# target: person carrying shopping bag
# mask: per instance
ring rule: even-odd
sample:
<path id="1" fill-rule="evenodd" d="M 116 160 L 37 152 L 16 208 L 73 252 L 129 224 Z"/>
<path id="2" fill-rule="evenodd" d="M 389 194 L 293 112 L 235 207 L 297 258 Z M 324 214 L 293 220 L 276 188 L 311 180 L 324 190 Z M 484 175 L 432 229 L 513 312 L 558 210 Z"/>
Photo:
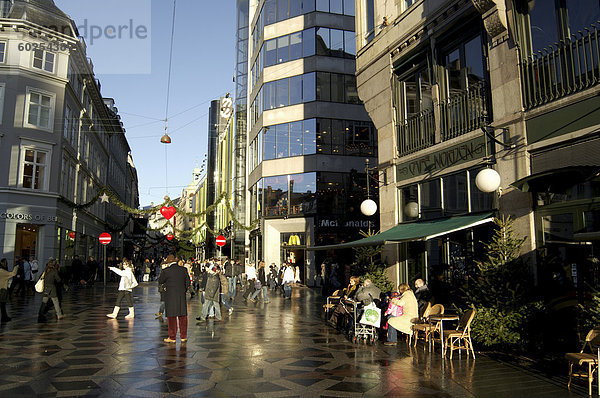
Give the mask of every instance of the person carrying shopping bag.
<path id="1" fill-rule="evenodd" d="M 113 319 L 117 317 L 122 300 L 125 299 L 129 307 L 129 313 L 125 317 L 125 319 L 130 319 L 134 318 L 134 311 L 132 295 L 132 289 L 136 287 L 138 284 L 133 273 L 133 264 L 128 260 L 123 258 L 122 269 L 114 267 L 109 267 L 110 270 L 121 276 L 119 287 L 119 291 L 113 312 L 106 316 Z"/>

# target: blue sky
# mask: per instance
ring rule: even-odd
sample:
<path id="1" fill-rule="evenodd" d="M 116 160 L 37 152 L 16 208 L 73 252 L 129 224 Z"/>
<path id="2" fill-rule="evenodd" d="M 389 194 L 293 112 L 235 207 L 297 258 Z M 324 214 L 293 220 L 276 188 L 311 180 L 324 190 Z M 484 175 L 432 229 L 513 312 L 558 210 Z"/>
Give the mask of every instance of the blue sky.
<path id="1" fill-rule="evenodd" d="M 55 0 L 56 5 L 66 13 L 81 27 L 87 19 L 87 34 L 88 54 L 95 66 L 96 77 L 100 79 L 103 96 L 114 98 L 124 124 L 138 174 L 141 205 L 162 202 L 165 194 L 165 145 L 159 142 L 164 132 L 164 122 L 167 94 L 168 70 L 172 20 L 173 0 Z M 235 46 L 236 21 L 234 0 L 177 0 L 169 106 L 169 134 L 173 140 L 167 149 L 168 192 L 171 198 L 178 197 L 190 181 L 195 163 L 201 163 L 207 147 L 208 109 L 211 100 L 216 99 L 228 92 L 234 94 Z M 121 31 L 122 35 L 109 41 L 104 36 L 91 43 L 91 26 L 97 26 L 113 34 L 110 27 L 128 24 L 131 19 L 133 28 L 141 26 L 138 37 L 127 36 L 128 27 Z M 149 69 L 146 60 L 152 60 Z"/>

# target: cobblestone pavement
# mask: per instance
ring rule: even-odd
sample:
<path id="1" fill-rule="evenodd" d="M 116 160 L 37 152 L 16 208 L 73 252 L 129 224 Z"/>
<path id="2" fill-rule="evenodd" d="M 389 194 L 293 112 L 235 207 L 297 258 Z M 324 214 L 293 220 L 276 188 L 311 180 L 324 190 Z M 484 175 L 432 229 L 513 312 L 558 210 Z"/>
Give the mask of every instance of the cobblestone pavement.
<path id="1" fill-rule="evenodd" d="M 67 317 L 59 321 L 53 319 L 53 309 L 49 314 L 49 322 L 38 324 L 36 315 L 42 296 L 15 297 L 8 307 L 13 320 L 0 326 L 0 355 L 2 366 L 0 374 L 0 397 L 125 396 L 129 397 L 196 396 L 301 397 L 333 396 L 338 397 L 371 396 L 423 397 L 561 397 L 580 396 L 587 392 L 584 383 L 579 383 L 570 394 L 566 388 L 566 377 L 551 379 L 508 363 L 500 362 L 480 354 L 475 361 L 464 357 L 441 361 L 439 349 L 432 355 L 421 345 L 411 350 L 402 342 L 396 347 L 352 343 L 323 321 L 320 295 L 310 288 L 295 288 L 292 300 L 284 300 L 278 293 L 270 292 L 271 303 L 245 303 L 239 294 L 232 315 L 225 314 L 222 322 L 210 321 L 199 324 L 194 320 L 202 307 L 197 297 L 189 301 L 189 342 L 168 345 L 161 340 L 167 336 L 167 324 L 154 318 L 159 305 L 156 283 L 142 284 L 134 290 L 135 320 L 124 320 L 126 310 L 122 310 L 117 320 L 110 320 L 104 315 L 112 309 L 116 295 L 116 286 L 83 288 L 66 293 L 63 305 Z"/>

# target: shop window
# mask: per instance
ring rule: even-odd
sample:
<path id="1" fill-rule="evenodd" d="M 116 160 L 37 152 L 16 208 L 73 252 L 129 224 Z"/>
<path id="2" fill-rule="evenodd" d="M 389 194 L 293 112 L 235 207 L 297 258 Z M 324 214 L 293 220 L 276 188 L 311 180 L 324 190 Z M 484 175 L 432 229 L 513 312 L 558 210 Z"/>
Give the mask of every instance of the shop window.
<path id="1" fill-rule="evenodd" d="M 564 214 L 555 214 L 542 217 L 544 243 L 554 243 L 569 242 L 573 241 L 573 213 L 566 213 Z"/>
<path id="2" fill-rule="evenodd" d="M 471 212 L 479 212 L 493 209 L 493 199 L 494 193 L 488 193 L 480 191 L 477 187 L 475 181 L 476 177 L 478 173 L 481 169 L 477 169 L 473 170 L 469 170 L 469 186 L 471 206 Z"/>
<path id="3" fill-rule="evenodd" d="M 429 181 L 420 185 L 420 209 L 422 218 L 427 219 L 440 217 L 443 215 L 442 210 L 441 196 L 440 179 Z"/>
<path id="4" fill-rule="evenodd" d="M 267 177 L 263 179 L 265 188 L 264 192 L 264 196 L 266 216 L 282 216 L 288 214 L 288 176 L 278 176 L 276 177 Z"/>
<path id="5" fill-rule="evenodd" d="M 346 213 L 347 209 L 346 203 L 347 197 L 347 190 L 346 188 L 348 177 L 347 175 L 340 173 L 321 172 L 318 176 L 317 183 L 317 189 L 319 198 L 318 203 L 319 210 L 321 214 L 330 215 L 342 215 Z"/>
<path id="6" fill-rule="evenodd" d="M 418 185 L 414 185 L 406 187 L 400 189 L 400 222 L 403 222 L 415 220 L 419 218 L 420 208 L 419 210 L 418 189 Z"/>
<path id="7" fill-rule="evenodd" d="M 467 180 L 467 174 L 464 172 L 443 177 L 444 212 L 447 215 L 467 213 L 468 209 Z"/>
<path id="8" fill-rule="evenodd" d="M 302 174 L 290 175 L 289 191 L 290 193 L 290 214 L 311 214 L 316 212 L 316 173 L 306 173 Z"/>

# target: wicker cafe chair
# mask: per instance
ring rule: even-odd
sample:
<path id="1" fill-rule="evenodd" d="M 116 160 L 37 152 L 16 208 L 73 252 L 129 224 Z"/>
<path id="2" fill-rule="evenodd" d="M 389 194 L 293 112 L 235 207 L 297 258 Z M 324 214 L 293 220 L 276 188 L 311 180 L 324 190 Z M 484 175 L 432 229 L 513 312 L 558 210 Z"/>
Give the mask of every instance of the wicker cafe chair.
<path id="1" fill-rule="evenodd" d="M 424 322 L 420 322 L 412 326 L 415 336 L 415 340 L 414 345 L 415 347 L 419 338 L 419 332 L 423 332 L 425 342 L 426 344 L 431 336 L 432 331 L 429 324 L 429 317 L 433 315 L 443 315 L 445 310 L 443 305 L 439 304 L 432 306 L 429 303 L 427 308 L 423 315 Z M 432 325 L 433 331 L 439 330 L 439 324 L 437 324 L 433 326 Z"/>
<path id="2" fill-rule="evenodd" d="M 593 375 L 598 369 L 598 362 L 597 351 L 600 344 L 600 328 L 594 328 L 587 334 L 584 345 L 579 353 L 569 353 L 565 354 L 565 358 L 569 363 L 569 375 L 568 388 L 570 389 L 572 380 L 572 376 L 581 377 L 587 377 L 588 381 L 589 395 L 592 396 L 592 389 Z M 583 371 L 577 373 L 573 373 L 573 365 L 577 364 L 580 367 L 587 365 L 587 372 Z M 585 352 L 587 346 L 589 348 L 590 354 Z"/>
<path id="3" fill-rule="evenodd" d="M 444 331 L 444 336 L 446 348 L 450 350 L 450 359 L 452 359 L 453 351 L 459 349 L 466 349 L 468 356 L 469 354 L 469 349 L 475 359 L 475 355 L 470 335 L 470 327 L 475 315 L 475 309 L 469 309 L 460 318 L 458 326 L 456 330 L 452 330 Z"/>

